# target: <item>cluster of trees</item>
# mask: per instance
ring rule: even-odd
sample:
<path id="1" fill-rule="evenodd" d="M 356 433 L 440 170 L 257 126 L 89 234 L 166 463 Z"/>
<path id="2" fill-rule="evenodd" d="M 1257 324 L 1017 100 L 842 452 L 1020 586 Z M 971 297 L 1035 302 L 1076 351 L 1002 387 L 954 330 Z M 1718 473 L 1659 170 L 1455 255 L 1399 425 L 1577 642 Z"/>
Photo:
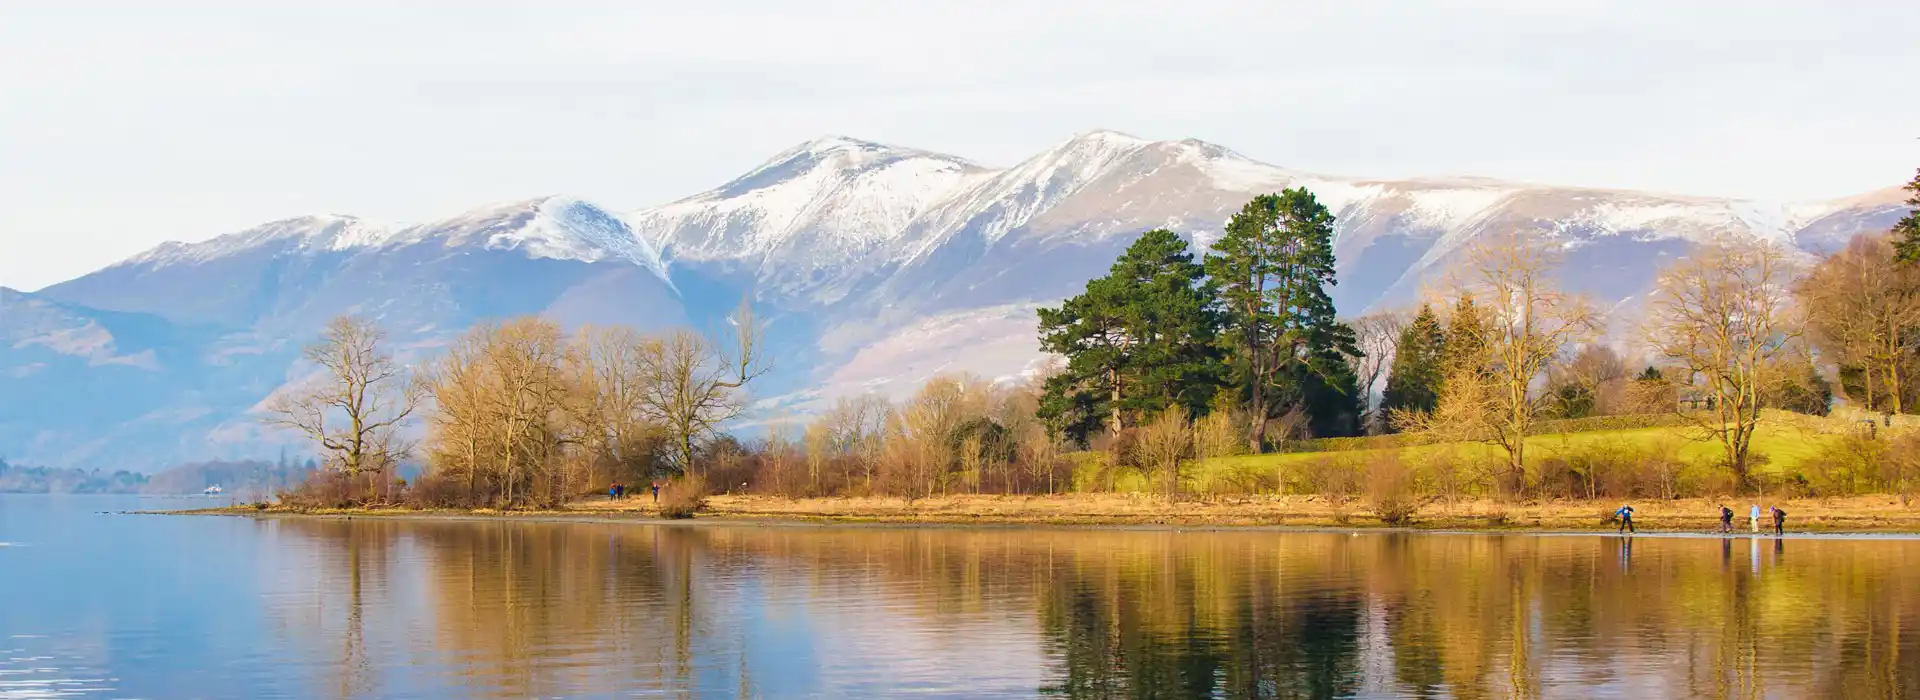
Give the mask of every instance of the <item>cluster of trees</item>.
<path id="1" fill-rule="evenodd" d="M 289 461 L 283 456 L 279 462 L 251 461 L 215 461 L 180 464 L 150 475 L 122 470 L 108 471 L 98 469 L 58 468 L 13 466 L 0 458 L 0 493 L 195 495 L 209 486 L 220 485 L 225 493 L 238 498 L 268 494 L 299 483 L 317 467 L 311 460 L 305 465 Z"/>
<path id="2" fill-rule="evenodd" d="M 6 460 L 0 458 L 0 493 L 58 494 L 73 493 L 89 494 L 106 493 L 139 493 L 148 480 L 144 475 L 121 470 L 108 473 L 98 470 L 67 469 L 10 465 Z"/>
<path id="3" fill-rule="evenodd" d="M 1038 416 L 1040 393 L 1036 382 L 998 383 L 965 374 L 935 376 L 911 397 L 895 404 L 874 395 L 843 397 L 805 425 L 776 425 L 758 445 L 744 445 L 734 441 L 717 442 L 710 464 L 718 484 L 745 484 L 756 490 L 786 496 L 862 493 L 899 495 L 911 498 L 964 493 L 1020 493 L 1045 492 L 1072 487 L 1072 475 L 1060 445 Z"/>
<path id="4" fill-rule="evenodd" d="M 1146 232 L 1120 256 L 1107 276 L 1089 282 L 1084 293 L 1039 312 L 1042 348 L 1066 358 L 1065 369 L 1047 380 L 1040 415 L 1066 439 L 1089 445 L 1100 431 L 1111 440 L 1167 411 L 1202 416 L 1218 408 L 1244 409 L 1247 449 L 1264 451 L 1275 437 L 1268 432 L 1278 418 L 1318 435 L 1356 434 L 1361 428 L 1366 395 L 1354 365 L 1362 356 L 1353 327 L 1338 320 L 1328 290 L 1334 284 L 1333 215 L 1306 189 L 1293 189 L 1255 198 L 1230 219 L 1223 235 L 1198 262 L 1178 234 L 1163 229 Z"/>
<path id="5" fill-rule="evenodd" d="M 725 340 L 685 329 L 648 336 L 627 328 L 584 328 L 570 336 L 550 320 L 526 317 L 475 326 L 441 355 L 411 368 L 398 361 L 378 324 L 357 316 L 338 317 L 304 353 L 318 375 L 274 397 L 267 405 L 267 423 L 305 435 L 318 449 L 324 470 L 291 497 L 332 506 L 413 499 L 432 505 L 550 507 L 611 483 L 643 481 L 660 472 L 697 472 L 700 450 L 718 434 L 718 428 L 744 411 L 746 385 L 766 371 L 759 330 L 748 307 L 743 306 Z M 400 467 L 411 460 L 424 462 L 424 473 L 411 486 L 396 478 Z M 412 425 L 425 427 L 422 441 L 407 440 Z"/>
<path id="6" fill-rule="evenodd" d="M 1067 358 L 1066 370 L 1048 381 L 1041 414 L 1068 439 L 1091 445 L 1099 427 L 1114 438 L 1130 428 L 1227 409 L 1245 421 L 1248 451 L 1271 450 L 1276 437 L 1353 435 L 1364 430 L 1417 432 L 1439 441 L 1479 441 L 1500 447 L 1506 463 L 1498 481 L 1511 492 L 1521 489 L 1528 471 L 1527 440 L 1541 420 L 1619 413 L 1670 413 L 1686 417 L 1702 439 L 1716 442 L 1733 483 L 1746 486 L 1753 476 L 1752 441 L 1764 408 L 1826 414 L 1833 392 L 1821 366 L 1835 367 L 1845 397 L 1869 409 L 1901 414 L 1914 404 L 1912 377 L 1920 335 L 1920 216 L 1911 213 L 1886 235 L 1863 235 L 1845 250 L 1808 268 L 1797 252 L 1763 241 L 1719 237 L 1664 267 L 1642 313 L 1608 338 L 1607 317 L 1588 300 L 1557 285 L 1560 245 L 1549 235 L 1524 230 L 1484 237 L 1465 252 L 1456 277 L 1410 317 L 1379 313 L 1350 322 L 1339 321 L 1326 290 L 1335 283 L 1331 239 L 1333 219 L 1311 193 L 1297 188 L 1248 202 L 1200 262 L 1171 231 L 1148 231 L 1081 295 L 1040 314 L 1043 347 Z M 1644 360 L 1629 363 L 1607 341 L 1643 352 Z M 1369 395 L 1382 373 L 1386 381 L 1377 407 Z M 1910 204 L 1920 208 L 1920 177 L 1915 177 Z"/>

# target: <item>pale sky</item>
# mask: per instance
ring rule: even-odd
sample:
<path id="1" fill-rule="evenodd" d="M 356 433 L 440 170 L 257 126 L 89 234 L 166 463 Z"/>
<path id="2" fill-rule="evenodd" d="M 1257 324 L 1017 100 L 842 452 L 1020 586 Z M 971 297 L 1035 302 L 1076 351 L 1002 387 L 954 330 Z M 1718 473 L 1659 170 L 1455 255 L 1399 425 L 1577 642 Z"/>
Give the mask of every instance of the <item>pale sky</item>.
<path id="1" fill-rule="evenodd" d="M 433 219 L 489 203 L 564 192 L 622 211 L 662 203 L 721 184 L 784 148 L 824 134 L 838 134 L 962 155 L 989 165 L 1008 166 L 1078 132 L 1106 127 L 1153 139 L 1203 138 L 1276 165 L 1331 174 L 1386 177 L 1457 174 L 1551 183 L 1788 200 L 1839 197 L 1905 183 L 1920 165 L 1920 93 L 1907 84 L 1920 66 L 1920 2 L 1883 1 L 1409 2 L 870 1 L 850 2 L 358 2 L 6 0 L 0 3 L 0 285 L 30 290 L 76 276 L 171 239 L 195 241 L 293 215 L 340 212 L 392 223 Z"/>

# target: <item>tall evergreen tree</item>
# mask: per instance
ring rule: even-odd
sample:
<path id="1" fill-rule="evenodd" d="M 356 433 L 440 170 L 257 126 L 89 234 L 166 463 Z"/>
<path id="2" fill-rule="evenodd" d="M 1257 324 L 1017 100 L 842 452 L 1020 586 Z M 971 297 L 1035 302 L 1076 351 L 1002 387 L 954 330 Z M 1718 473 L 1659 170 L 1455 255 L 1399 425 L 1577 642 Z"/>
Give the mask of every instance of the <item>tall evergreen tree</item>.
<path id="1" fill-rule="evenodd" d="M 1484 372 L 1486 368 L 1487 337 L 1486 320 L 1471 296 L 1462 296 L 1457 302 L 1449 318 L 1444 349 L 1444 373 L 1450 375 L 1459 371 L 1471 370 L 1477 372 Z"/>
<path id="2" fill-rule="evenodd" d="M 1048 381 L 1040 414 L 1075 439 L 1083 441 L 1103 419 L 1109 432 L 1119 432 L 1129 417 L 1155 413 L 1176 405 L 1203 414 L 1220 383 L 1219 353 L 1213 342 L 1220 326 L 1213 290 L 1183 240 L 1170 231 L 1158 229 L 1142 234 L 1113 265 L 1108 276 L 1090 281 L 1084 293 L 1065 301 L 1061 307 L 1039 309 L 1042 349 L 1067 357 L 1067 368 Z"/>
<path id="3" fill-rule="evenodd" d="M 1244 391 L 1251 422 L 1247 438 L 1253 452 L 1263 447 L 1265 426 L 1272 413 L 1268 389 L 1280 367 L 1274 348 L 1280 323 L 1274 308 L 1272 288 L 1278 285 L 1275 259 L 1282 244 L 1279 196 L 1265 195 L 1254 198 L 1227 222 L 1223 237 L 1214 243 L 1205 261 L 1206 270 L 1218 290 L 1225 318 L 1223 343 L 1231 349 L 1230 357 L 1236 380 Z"/>
<path id="4" fill-rule="evenodd" d="M 1296 407 L 1305 409 L 1316 431 L 1355 432 L 1362 398 L 1346 356 L 1357 355 L 1352 329 L 1339 322 L 1327 289 L 1336 283 L 1332 242 L 1334 218 L 1309 190 L 1297 188 L 1255 198 L 1231 219 L 1205 264 L 1220 293 L 1226 316 L 1226 341 L 1233 351 L 1233 367 L 1243 385 L 1251 416 L 1249 443 L 1254 450 L 1264 449 L 1266 421 L 1282 411 Z"/>
<path id="5" fill-rule="evenodd" d="M 1396 411 L 1416 411 L 1431 412 L 1436 407 L 1445 371 L 1446 332 L 1430 305 L 1424 304 L 1400 337 L 1381 402 L 1381 411 L 1389 416 Z"/>
<path id="6" fill-rule="evenodd" d="M 1907 206 L 1913 210 L 1896 223 L 1892 230 L 1892 234 L 1898 259 L 1904 262 L 1913 262 L 1920 261 L 1920 171 L 1917 171 L 1913 180 L 1904 187 L 1910 194 L 1906 202 Z"/>

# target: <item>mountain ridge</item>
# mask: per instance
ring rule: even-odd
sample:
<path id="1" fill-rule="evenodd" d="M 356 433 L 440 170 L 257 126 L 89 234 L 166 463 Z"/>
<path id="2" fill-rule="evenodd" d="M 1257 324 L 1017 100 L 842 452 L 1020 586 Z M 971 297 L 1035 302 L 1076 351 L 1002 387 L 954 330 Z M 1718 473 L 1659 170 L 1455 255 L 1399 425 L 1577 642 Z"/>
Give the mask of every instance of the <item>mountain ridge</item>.
<path id="1" fill-rule="evenodd" d="M 31 292 L 0 292 L 0 397 L 69 394 L 58 400 L 0 402 L 0 454 L 50 466 L 161 467 L 173 462 L 268 457 L 290 438 L 263 432 L 256 415 L 263 398 L 302 373 L 298 351 L 335 314 L 360 312 L 384 323 L 407 362 L 428 358 L 473 324 L 514 315 L 541 314 L 566 325 L 717 326 L 744 295 L 763 307 L 783 369 L 758 388 L 760 420 L 813 410 L 835 396 L 870 391 L 903 396 L 934 372 L 960 370 L 993 377 L 1014 377 L 1034 367 L 1033 309 L 1077 292 L 1144 229 L 1169 227 L 1204 248 L 1248 198 L 1292 186 L 1312 189 L 1337 217 L 1335 305 L 1346 315 L 1409 303 L 1450 271 L 1464 246 L 1491 232 L 1524 227 L 1559 237 L 1568 253 L 1563 282 L 1614 307 L 1645 294 L 1657 265 L 1716 235 L 1744 236 L 1789 244 L 1809 256 L 1835 250 L 1854 234 L 1885 229 L 1906 210 L 1897 187 L 1831 200 L 1790 203 L 1514 182 L 1463 175 L 1393 179 L 1325 175 L 1271 165 L 1201 139 L 1154 141 L 1108 129 L 1074 135 L 1010 166 L 993 168 L 959 156 L 843 136 L 824 136 L 790 147 L 718 186 L 659 205 L 621 211 L 560 194 L 494 204 L 415 224 L 383 224 L 337 213 L 286 218 L 195 243 L 167 242 L 83 276 Z M 100 395 L 113 395 L 112 411 L 96 405 Z"/>

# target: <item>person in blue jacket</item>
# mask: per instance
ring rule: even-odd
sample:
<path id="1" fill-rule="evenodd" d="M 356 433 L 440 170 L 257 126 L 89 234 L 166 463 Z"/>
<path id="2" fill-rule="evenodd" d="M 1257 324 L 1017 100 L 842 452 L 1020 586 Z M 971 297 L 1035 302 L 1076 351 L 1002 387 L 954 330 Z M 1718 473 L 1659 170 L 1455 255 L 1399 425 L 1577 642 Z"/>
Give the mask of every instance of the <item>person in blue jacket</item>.
<path id="1" fill-rule="evenodd" d="M 1632 520 L 1633 512 L 1633 508 L 1629 505 L 1624 505 L 1614 514 L 1620 519 L 1620 525 L 1617 532 L 1635 532 L 1634 524 Z"/>

